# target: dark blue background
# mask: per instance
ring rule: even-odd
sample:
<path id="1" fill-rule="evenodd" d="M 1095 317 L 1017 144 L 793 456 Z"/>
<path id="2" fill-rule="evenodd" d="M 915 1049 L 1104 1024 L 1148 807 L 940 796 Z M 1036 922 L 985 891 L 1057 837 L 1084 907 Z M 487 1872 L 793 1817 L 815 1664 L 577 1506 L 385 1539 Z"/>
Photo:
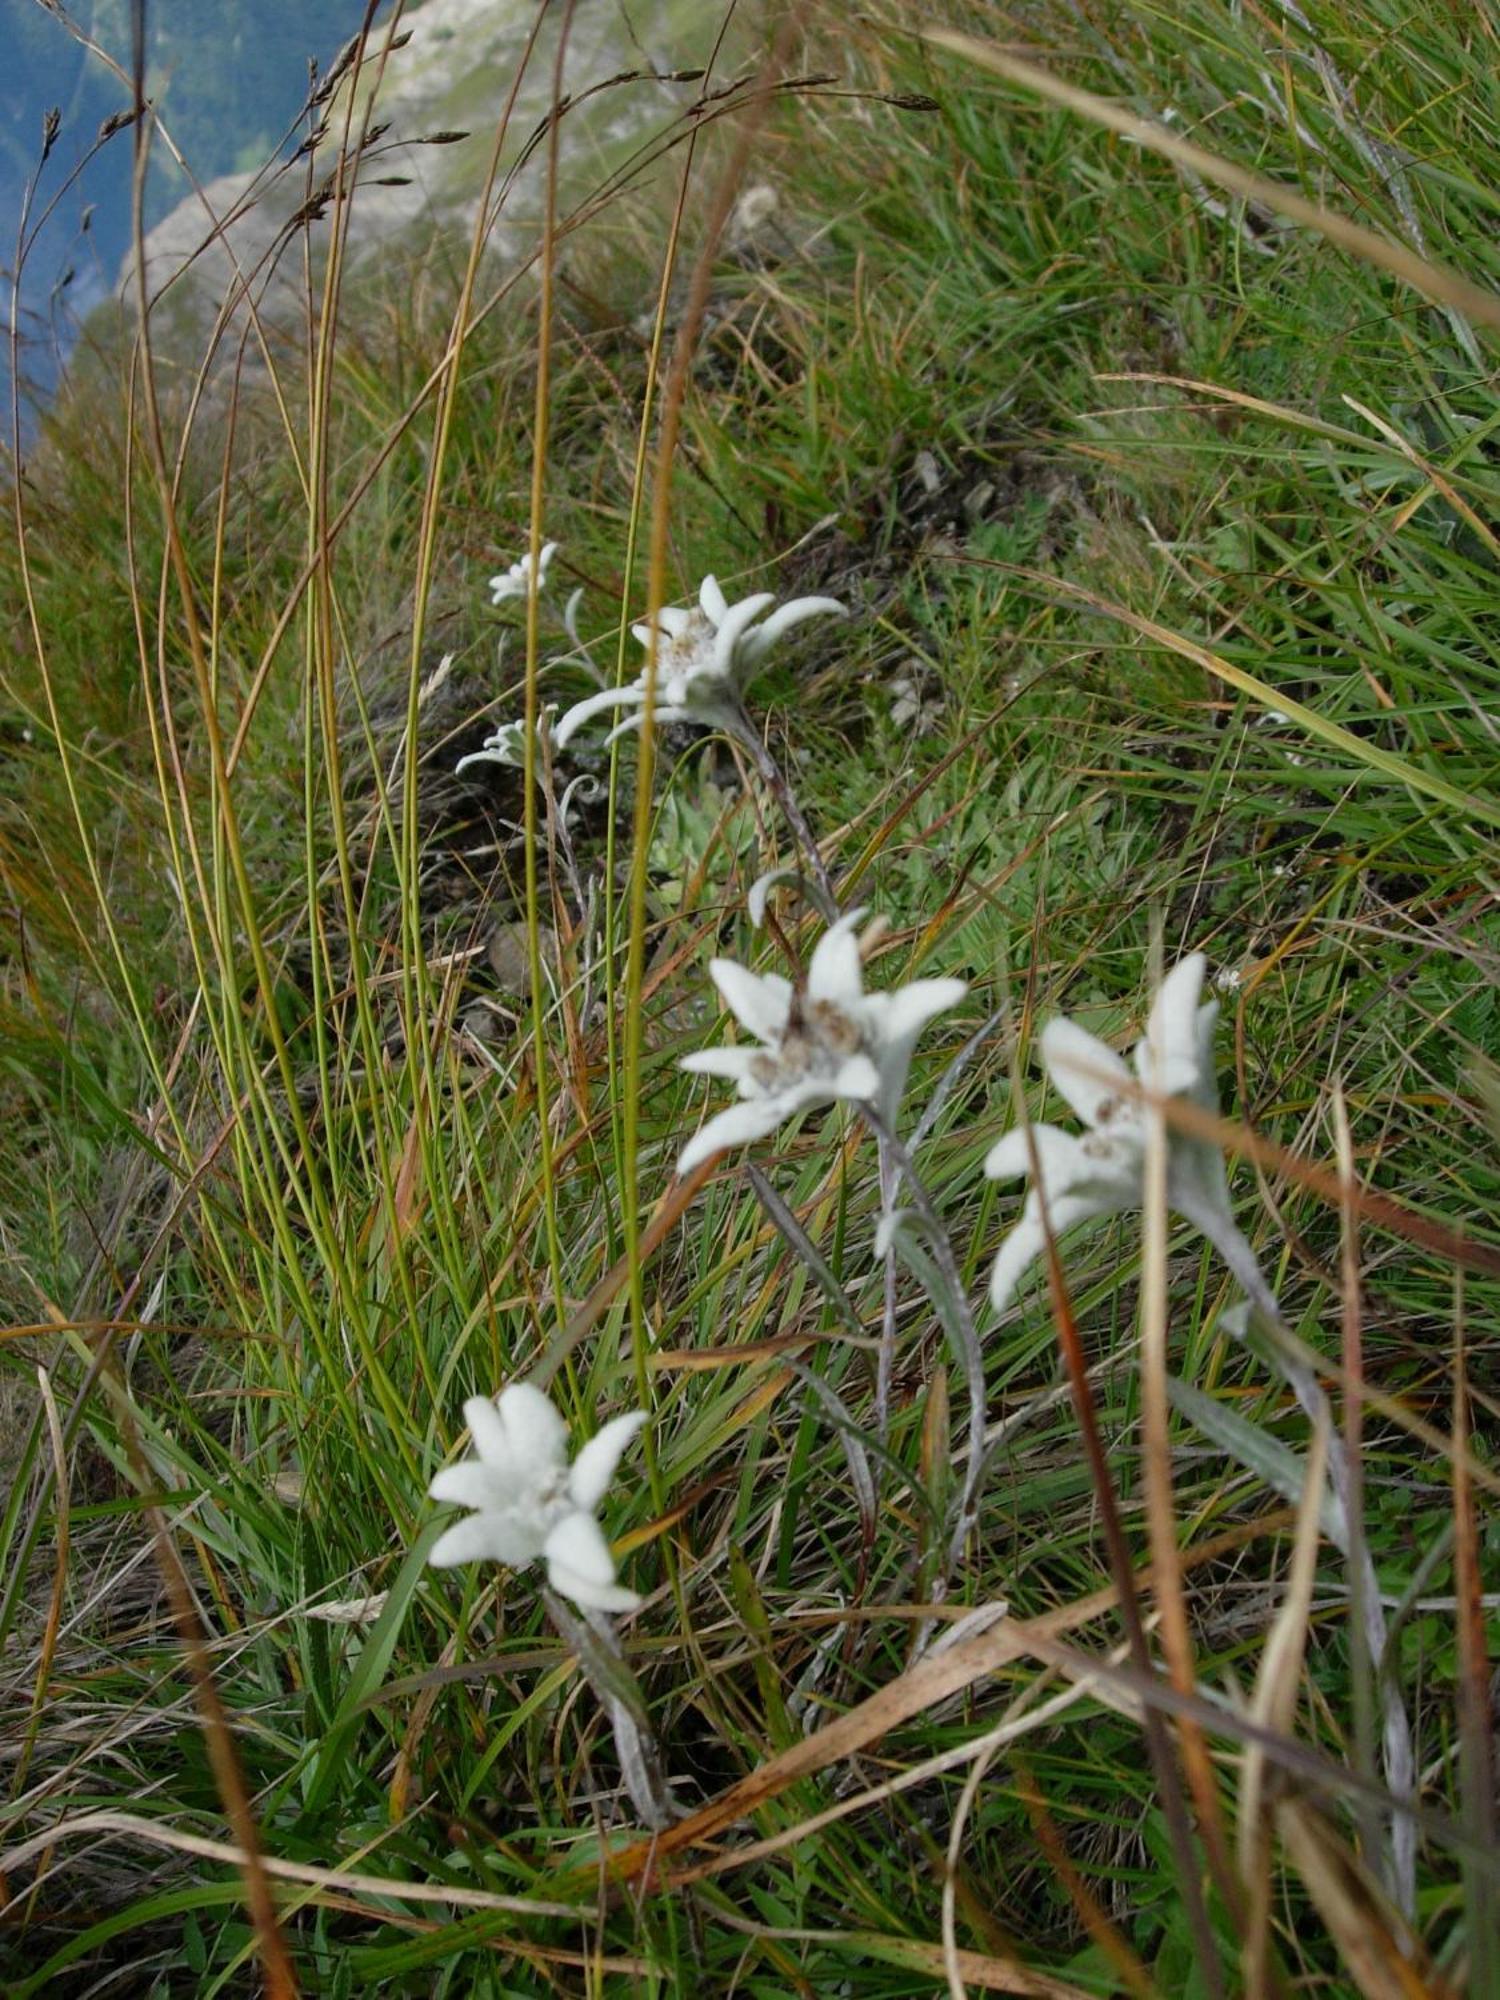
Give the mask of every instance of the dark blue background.
<path id="1" fill-rule="evenodd" d="M 118 131 L 72 186 L 65 185 L 108 117 L 129 107 L 129 88 L 89 55 L 39 0 L 0 0 L 0 331 L 9 327 L 19 226 L 27 181 L 38 172 L 45 111 L 60 109 L 61 128 L 33 198 L 32 227 L 56 196 L 57 205 L 26 258 L 21 281 L 22 382 L 31 401 L 50 394 L 77 326 L 116 284 L 130 240 L 131 132 Z M 309 57 L 325 67 L 363 18 L 365 0 L 149 0 L 147 20 L 148 89 L 198 180 L 259 165 L 281 141 L 307 95 Z M 130 72 L 129 0 L 77 0 L 70 17 Z M 147 225 L 168 211 L 188 189 L 158 141 L 147 193 Z M 0 390 L 10 406 L 9 344 L 0 340 Z"/>

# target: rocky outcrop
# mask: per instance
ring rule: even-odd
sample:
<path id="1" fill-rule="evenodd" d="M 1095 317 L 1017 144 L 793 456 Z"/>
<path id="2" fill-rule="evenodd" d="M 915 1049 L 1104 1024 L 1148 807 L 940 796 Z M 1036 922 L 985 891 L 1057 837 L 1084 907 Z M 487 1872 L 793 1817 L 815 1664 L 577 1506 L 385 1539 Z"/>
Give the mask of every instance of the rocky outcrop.
<path id="1" fill-rule="evenodd" d="M 223 176 L 183 201 L 145 237 L 145 266 L 154 324 L 200 336 L 222 308 L 241 309 L 247 293 L 272 324 L 300 321 L 305 311 L 304 237 L 319 261 L 341 200 L 352 199 L 347 268 L 353 277 L 430 245 L 434 233 L 469 239 L 497 130 L 507 124 L 485 248 L 494 257 L 521 255 L 536 243 L 546 148 L 536 142 L 553 101 L 557 42 L 566 9 L 550 5 L 528 56 L 537 10 L 533 0 L 428 0 L 405 11 L 396 30 L 377 28 L 358 66 L 346 50 L 341 78 L 319 106 L 316 142 L 256 173 Z M 720 22 L 699 0 L 656 0 L 634 7 L 612 0 L 583 0 L 573 11 L 564 65 L 559 213 L 565 215 L 679 123 L 702 86 L 681 74 L 710 60 Z M 363 129 L 372 136 L 360 151 L 351 195 L 347 147 Z M 119 281 L 127 299 L 137 294 L 133 256 Z M 720 51 L 714 80 L 728 81 L 733 53 Z"/>

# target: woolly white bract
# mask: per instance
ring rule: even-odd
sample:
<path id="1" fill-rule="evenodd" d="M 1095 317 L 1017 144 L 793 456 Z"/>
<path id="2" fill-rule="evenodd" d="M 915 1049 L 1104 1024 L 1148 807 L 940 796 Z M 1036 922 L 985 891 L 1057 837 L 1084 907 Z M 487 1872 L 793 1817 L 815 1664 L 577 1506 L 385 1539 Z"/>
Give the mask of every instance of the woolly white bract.
<path id="1" fill-rule="evenodd" d="M 1138 1086 L 1165 1096 L 1184 1096 L 1213 1114 L 1218 1110 L 1212 1048 L 1218 1002 L 1199 1003 L 1206 962 L 1199 952 L 1180 962 L 1161 984 L 1149 1016 L 1146 1035 L 1135 1051 L 1135 1076 L 1116 1052 L 1065 1017 L 1049 1022 L 1040 1039 L 1042 1059 L 1054 1084 L 1089 1129 L 1080 1136 L 1042 1122 L 1008 1132 L 988 1153 L 984 1170 L 991 1178 L 1008 1179 L 1031 1173 L 1033 1143 L 1042 1185 L 1030 1187 L 1019 1221 L 1002 1243 L 992 1272 L 991 1301 L 998 1312 L 1008 1305 L 1023 1274 L 1046 1247 L 1041 1194 L 1053 1235 L 1058 1238 L 1073 1225 L 1143 1206 L 1147 1108 L 1135 1093 Z M 1167 1203 L 1223 1249 L 1228 1236 L 1239 1237 L 1231 1216 L 1223 1159 L 1217 1147 L 1168 1129 Z"/>
<path id="2" fill-rule="evenodd" d="M 764 1136 L 796 1111 L 842 1099 L 872 1104 L 885 1124 L 894 1124 L 915 1043 L 924 1025 L 964 997 L 966 983 L 952 978 L 918 980 L 886 993 L 865 993 L 855 927 L 862 912 L 856 910 L 831 927 L 816 947 L 801 991 L 778 974 L 756 974 L 730 960 L 714 959 L 709 970 L 727 1007 L 761 1046 L 714 1048 L 685 1057 L 682 1068 L 734 1081 L 742 1101 L 708 1121 L 679 1156 L 678 1173 L 684 1174 L 719 1150 Z"/>
<path id="3" fill-rule="evenodd" d="M 526 726 L 524 718 L 518 718 L 498 725 L 479 749 L 461 758 L 455 766 L 455 774 L 460 774 L 469 766 L 480 763 L 496 763 L 509 768 L 525 769 Z M 538 718 L 536 755 L 534 767 L 539 777 L 542 772 L 542 744 L 551 734 L 551 718 L 555 711 L 555 704 L 549 704 Z"/>
<path id="4" fill-rule="evenodd" d="M 742 691 L 760 670 L 774 646 L 791 629 L 813 616 L 847 614 L 843 603 L 823 596 L 792 599 L 758 623 L 774 602 L 772 593 L 757 593 L 730 606 L 714 576 L 704 577 L 697 608 L 664 607 L 657 616 L 656 723 L 691 721 L 710 727 L 731 727 L 740 720 Z M 556 739 L 561 746 L 592 716 L 623 706 L 637 710 L 619 723 L 606 741 L 640 724 L 647 690 L 645 671 L 633 682 L 603 690 L 569 708 L 557 724 Z M 633 625 L 632 636 L 649 650 L 652 634 L 648 623 Z"/>
<path id="5" fill-rule="evenodd" d="M 606 1424 L 569 1465 L 566 1425 L 544 1392 L 523 1382 L 510 1385 L 495 1399 L 474 1396 L 465 1402 L 464 1413 L 477 1457 L 438 1471 L 428 1490 L 430 1498 L 474 1510 L 440 1536 L 428 1560 L 440 1568 L 489 1558 L 520 1569 L 545 1556 L 551 1588 L 584 1606 L 610 1612 L 635 1610 L 641 1601 L 637 1594 L 617 1584 L 614 1560 L 595 1515 L 624 1449 L 645 1421 L 645 1412 L 633 1411 Z"/>
<path id="6" fill-rule="evenodd" d="M 492 575 L 489 581 L 493 607 L 513 599 L 525 599 L 529 594 L 531 571 L 531 556 L 529 550 L 506 570 Z M 548 569 L 559 544 L 550 542 L 543 544 L 539 552 L 537 567 L 537 587 L 538 593 L 546 587 Z"/>

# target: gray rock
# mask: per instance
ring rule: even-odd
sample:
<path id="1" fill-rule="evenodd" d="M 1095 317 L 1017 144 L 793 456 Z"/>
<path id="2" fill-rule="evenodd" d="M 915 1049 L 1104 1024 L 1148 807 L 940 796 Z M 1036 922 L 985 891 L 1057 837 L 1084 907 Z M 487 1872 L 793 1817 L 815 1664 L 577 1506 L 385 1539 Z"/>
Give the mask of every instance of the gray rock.
<path id="1" fill-rule="evenodd" d="M 528 930 L 524 921 L 499 925 L 491 935 L 486 950 L 486 958 L 501 993 L 529 1000 L 531 990 L 531 969 Z M 558 966 L 558 938 L 551 926 L 539 925 L 539 941 L 544 979 L 550 974 L 555 976 Z"/>
<path id="2" fill-rule="evenodd" d="M 144 247 L 148 291 L 166 341 L 204 332 L 223 305 L 238 313 L 248 289 L 271 328 L 298 326 L 306 315 L 301 234 L 310 229 L 317 263 L 337 217 L 338 155 L 346 129 L 357 135 L 366 112 L 384 131 L 359 167 L 347 240 L 346 272 L 354 280 L 407 251 L 415 258 L 440 235 L 465 245 L 474 227 L 494 138 L 536 12 L 531 0 L 428 0 L 404 13 L 399 28 L 411 38 L 380 61 L 384 30 L 377 30 L 357 82 L 340 84 L 323 107 L 322 137 L 310 157 L 252 174 L 224 175 L 182 202 L 147 234 Z M 559 135 L 559 215 L 594 193 L 640 146 L 678 123 L 700 86 L 667 75 L 708 60 L 719 23 L 697 0 L 656 0 L 641 9 L 593 0 L 574 12 L 562 83 L 568 103 Z M 487 235 L 487 256 L 507 262 L 535 250 L 546 169 L 546 146 L 534 143 L 551 107 L 556 40 L 565 9 L 548 11 L 510 115 L 496 186 L 505 190 Z M 135 300 L 134 254 L 120 275 L 122 296 Z M 731 75 L 735 56 L 724 54 L 715 78 Z"/>

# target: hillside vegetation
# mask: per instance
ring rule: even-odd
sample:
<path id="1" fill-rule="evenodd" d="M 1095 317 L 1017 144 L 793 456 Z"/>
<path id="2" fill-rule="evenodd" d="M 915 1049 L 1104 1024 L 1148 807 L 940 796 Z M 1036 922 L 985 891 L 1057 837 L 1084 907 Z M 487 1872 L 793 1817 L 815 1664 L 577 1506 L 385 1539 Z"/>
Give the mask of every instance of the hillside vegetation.
<path id="1" fill-rule="evenodd" d="M 402 239 L 343 294 L 340 202 L 284 236 L 306 317 L 235 324 L 211 359 L 99 332 L 12 481 L 0 678 L 0 1544 L 0 1962 L 9 1994 L 1012 1994 L 1482 1996 L 1500 1992 L 1493 1700 L 1500 1047 L 1497 45 L 1479 10 L 1373 1 L 994 9 L 879 4 L 759 20 L 661 128 L 579 180 L 566 113 L 528 137 L 555 208 L 507 223 L 503 180 L 473 233 Z M 517 1561 L 443 1562 L 474 1499 L 479 1452 Z M 836 599 L 791 629 L 728 612 L 722 598 Z M 569 707 L 644 673 L 637 699 L 565 724 Z"/>

